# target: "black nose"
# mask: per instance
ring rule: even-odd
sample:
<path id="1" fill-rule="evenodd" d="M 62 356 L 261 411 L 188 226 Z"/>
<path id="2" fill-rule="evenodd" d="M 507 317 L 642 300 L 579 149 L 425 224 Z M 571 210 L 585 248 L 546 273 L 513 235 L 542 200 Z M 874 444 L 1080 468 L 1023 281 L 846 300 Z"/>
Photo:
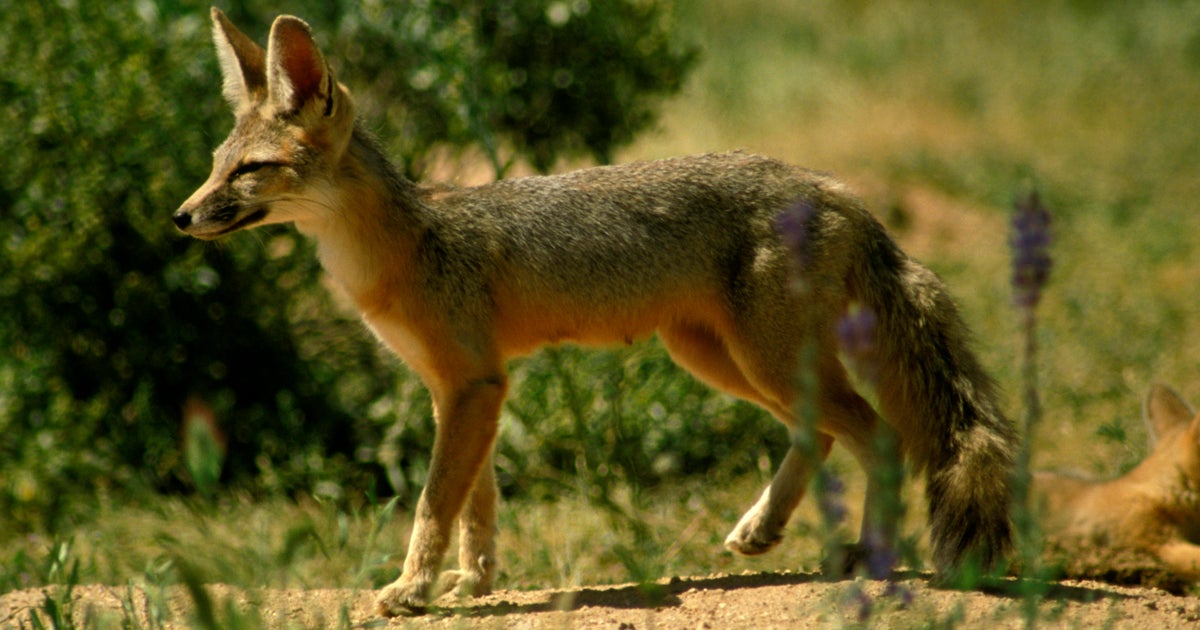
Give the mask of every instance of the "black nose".
<path id="1" fill-rule="evenodd" d="M 183 211 L 177 211 L 172 218 L 174 223 L 177 228 L 181 230 L 185 229 L 191 225 L 192 219 L 191 214 Z"/>

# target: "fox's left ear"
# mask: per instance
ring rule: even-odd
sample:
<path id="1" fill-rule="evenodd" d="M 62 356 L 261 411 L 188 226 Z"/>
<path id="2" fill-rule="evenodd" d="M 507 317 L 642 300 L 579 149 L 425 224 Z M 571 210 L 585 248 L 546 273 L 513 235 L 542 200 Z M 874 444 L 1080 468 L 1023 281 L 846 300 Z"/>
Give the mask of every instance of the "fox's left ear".
<path id="1" fill-rule="evenodd" d="M 291 16 L 279 16 L 271 28 L 267 52 L 267 87 L 271 102 L 289 112 L 298 112 L 302 109 L 311 106 L 323 116 L 332 116 L 335 112 L 338 95 L 337 84 L 332 72 L 322 55 L 307 24 L 298 18 Z"/>
<path id="2" fill-rule="evenodd" d="M 1172 429 L 1187 424 L 1192 420 L 1195 413 L 1179 394 L 1169 387 L 1162 384 L 1154 384 L 1147 394 L 1143 404 L 1143 417 L 1151 436 L 1151 448 L 1157 440 Z"/>
<path id="3" fill-rule="evenodd" d="M 234 26 L 218 8 L 214 7 L 210 10 L 213 26 L 213 37 L 223 77 L 223 94 L 236 113 L 246 107 L 261 101 L 266 91 L 265 53 L 261 47 Z"/>

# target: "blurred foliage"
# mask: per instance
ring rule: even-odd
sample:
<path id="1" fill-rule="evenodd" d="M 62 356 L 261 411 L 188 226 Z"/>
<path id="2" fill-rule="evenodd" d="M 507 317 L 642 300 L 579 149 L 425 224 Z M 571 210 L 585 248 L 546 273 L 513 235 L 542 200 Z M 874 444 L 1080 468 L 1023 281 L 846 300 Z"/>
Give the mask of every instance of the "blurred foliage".
<path id="1" fill-rule="evenodd" d="M 380 136 L 392 140 L 394 153 L 406 164 L 410 175 L 417 175 L 430 149 L 437 145 L 480 148 L 500 175 L 518 158 L 526 160 L 539 171 L 546 172 L 564 157 L 587 156 L 602 163 L 611 161 L 613 151 L 653 124 L 661 97 L 678 92 L 697 55 L 672 39 L 670 14 L 665 3 L 628 0 L 615 2 L 520 0 L 474 3 L 445 0 L 419 0 L 405 3 L 364 2 L 358 9 L 326 16 L 340 34 L 330 51 L 342 81 L 352 86 L 370 86 L 369 92 L 354 88 L 367 118 L 382 125 Z"/>
<path id="2" fill-rule="evenodd" d="M 52 525 L 80 507 L 77 498 L 108 488 L 193 489 L 182 442 L 202 436 L 206 479 L 218 461 L 221 480 L 275 492 L 313 492 L 336 499 L 347 491 L 412 493 L 421 483 L 432 431 L 427 395 L 324 290 L 310 245 L 288 228 L 267 228 L 214 245 L 178 236 L 169 222 L 170 213 L 206 177 L 212 150 L 231 125 L 210 40 L 207 6 L 193 2 L 143 0 L 136 3 L 19 3 L 0 12 L 0 126 L 0 349 L 0 511 L 19 523 Z M 409 172 L 418 172 L 436 147 L 481 149 L 499 173 L 520 159 L 546 170 L 564 157 L 587 156 L 603 161 L 653 122 L 656 103 L 679 88 L 694 54 L 671 40 L 669 11 L 654 1 L 552 3 L 518 0 L 468 7 L 455 1 L 328 3 L 309 0 L 288 7 L 309 20 L 344 82 L 356 93 L 366 123 L 386 138 Z M 275 11 L 258 1 L 226 7 L 232 20 L 262 44 Z M 213 424 L 202 431 L 186 429 L 183 404 L 190 399 Z M 522 457 L 509 457 L 511 478 L 521 477 Z"/>
<path id="3" fill-rule="evenodd" d="M 85 2 L 72 8 L 50 3 L 21 3 L 0 16 L 0 45 L 7 63 L 0 77 L 0 99 L 4 101 L 0 198 L 6 210 L 0 220 L 4 252 L 0 260 L 0 346 L 9 349 L 0 360 L 0 430 L 8 437 L 0 447 L 0 511 L 51 517 L 80 493 L 111 485 L 180 488 L 187 482 L 180 454 L 183 402 L 194 393 L 212 406 L 228 438 L 227 479 L 246 478 L 272 470 L 282 488 L 297 485 L 348 458 L 357 438 L 372 435 L 355 405 L 390 388 L 386 380 L 364 380 L 351 392 L 340 391 L 341 372 L 353 369 L 387 374 L 371 347 L 346 341 L 359 326 L 333 316 L 327 297 L 307 288 L 318 284 L 318 265 L 290 233 L 277 232 L 215 248 L 177 236 L 167 217 L 209 168 L 211 150 L 230 117 L 219 97 L 206 15 L 199 9 L 168 17 L 147 4 L 110 7 Z M 318 341 L 293 341 L 292 332 L 310 326 L 331 333 Z"/>

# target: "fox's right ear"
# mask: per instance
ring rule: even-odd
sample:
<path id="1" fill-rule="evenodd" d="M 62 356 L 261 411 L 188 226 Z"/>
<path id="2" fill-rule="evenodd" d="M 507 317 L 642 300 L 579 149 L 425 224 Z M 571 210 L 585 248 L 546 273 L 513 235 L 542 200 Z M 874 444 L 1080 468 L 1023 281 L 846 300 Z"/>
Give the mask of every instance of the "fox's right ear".
<path id="1" fill-rule="evenodd" d="M 266 54 L 264 49 L 235 27 L 218 8 L 212 7 L 211 12 L 213 24 L 213 37 L 223 77 L 223 94 L 236 113 L 245 107 L 262 101 L 266 95 L 267 80 L 266 75 Z"/>
<path id="2" fill-rule="evenodd" d="M 1175 427 L 1187 425 L 1191 421 L 1195 413 L 1179 394 L 1169 387 L 1162 384 L 1153 384 L 1147 394 L 1143 404 L 1143 417 L 1150 434 L 1152 448 L 1157 440 Z"/>

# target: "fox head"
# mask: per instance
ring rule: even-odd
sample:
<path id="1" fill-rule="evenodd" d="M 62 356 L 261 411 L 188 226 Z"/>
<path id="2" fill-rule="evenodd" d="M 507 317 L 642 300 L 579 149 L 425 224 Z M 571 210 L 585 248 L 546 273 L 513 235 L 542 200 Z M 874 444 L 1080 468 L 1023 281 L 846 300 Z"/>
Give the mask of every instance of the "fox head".
<path id="1" fill-rule="evenodd" d="M 322 190 L 351 139 L 354 123 L 353 103 L 346 88 L 338 83 L 316 44 L 308 24 L 293 16 L 280 16 L 273 22 L 266 51 L 241 32 L 215 6 L 212 11 L 214 41 L 223 77 L 223 94 L 235 113 L 236 123 L 228 138 L 215 151 L 212 171 L 207 181 L 172 215 L 179 230 L 201 239 L 212 239 L 246 228 L 272 223 L 312 221 L 329 211 Z"/>
<path id="2" fill-rule="evenodd" d="M 1172 495 L 1191 504 L 1178 506 L 1200 519 L 1200 504 L 1196 504 L 1197 498 L 1196 493 L 1200 488 L 1200 416 L 1173 390 L 1163 385 L 1154 385 L 1146 396 L 1143 407 L 1143 414 L 1151 440 L 1151 452 L 1141 466 L 1152 471 L 1160 484 L 1173 490 Z"/>

